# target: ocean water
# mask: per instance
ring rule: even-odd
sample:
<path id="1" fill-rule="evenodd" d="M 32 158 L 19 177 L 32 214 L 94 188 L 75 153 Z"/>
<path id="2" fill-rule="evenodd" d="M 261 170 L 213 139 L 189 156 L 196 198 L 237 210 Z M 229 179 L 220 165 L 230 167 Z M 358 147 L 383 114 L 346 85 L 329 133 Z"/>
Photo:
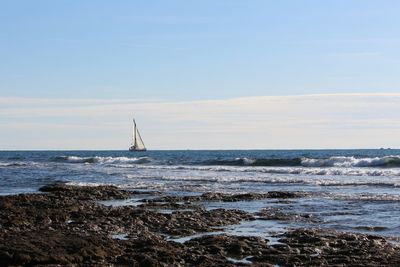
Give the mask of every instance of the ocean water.
<path id="1" fill-rule="evenodd" d="M 305 214 L 313 220 L 302 220 L 276 223 L 255 221 L 246 227 L 257 234 L 265 232 L 265 228 L 279 230 L 298 227 L 319 227 L 345 231 L 369 233 L 386 236 L 393 240 L 400 240 L 400 150 L 281 150 L 217 151 L 154 151 L 140 152 L 118 151 L 0 151 L 0 195 L 36 192 L 40 186 L 56 181 L 62 181 L 81 186 L 89 185 L 110 184 L 129 189 L 158 190 L 170 194 L 195 194 L 209 191 L 231 193 L 280 191 L 304 191 L 309 193 L 307 197 L 281 202 L 273 200 L 227 203 L 207 203 L 207 208 L 237 208 L 252 212 L 256 212 L 264 208 L 279 208 L 281 212 L 292 214 Z M 238 230 L 243 229 L 244 225 L 239 225 Z"/>

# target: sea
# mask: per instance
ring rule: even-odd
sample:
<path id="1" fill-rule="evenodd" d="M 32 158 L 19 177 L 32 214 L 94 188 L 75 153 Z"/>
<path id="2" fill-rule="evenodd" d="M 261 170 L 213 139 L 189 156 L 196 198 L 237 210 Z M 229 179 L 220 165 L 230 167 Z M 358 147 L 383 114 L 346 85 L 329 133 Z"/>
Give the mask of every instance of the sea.
<path id="1" fill-rule="evenodd" d="M 227 228 L 227 232 L 248 235 L 263 235 L 271 237 L 273 233 L 277 233 L 300 227 L 323 228 L 341 231 L 357 232 L 384 236 L 394 242 L 400 242 L 400 149 L 374 149 L 372 150 L 222 150 L 202 151 L 190 150 L 133 152 L 125 151 L 0 151 L 0 195 L 27 193 L 37 193 L 41 186 L 58 181 L 63 181 L 76 186 L 101 185 L 114 185 L 124 189 L 158 191 L 173 195 L 193 195 L 208 192 L 238 193 L 280 191 L 298 191 L 307 192 L 306 196 L 298 199 L 278 200 L 271 199 L 254 201 L 205 203 L 207 209 L 221 208 L 240 209 L 254 213 L 264 209 L 273 209 L 282 213 L 300 215 L 298 220 L 281 221 L 265 220 L 256 220 Z"/>

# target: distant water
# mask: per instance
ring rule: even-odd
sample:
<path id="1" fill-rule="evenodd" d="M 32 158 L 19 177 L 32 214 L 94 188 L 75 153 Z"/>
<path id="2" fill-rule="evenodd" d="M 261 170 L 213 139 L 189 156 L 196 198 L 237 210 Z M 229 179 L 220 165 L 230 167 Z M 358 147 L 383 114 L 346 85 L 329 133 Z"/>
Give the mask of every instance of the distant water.
<path id="1" fill-rule="evenodd" d="M 233 193 L 246 192 L 265 192 L 273 190 L 298 190 L 312 192 L 311 196 L 284 207 L 287 212 L 301 212 L 314 214 L 322 220 L 317 226 L 345 230 L 367 232 L 380 230 L 378 234 L 400 238 L 400 150 L 259 150 L 237 151 L 188 151 L 155 151 L 139 152 L 117 151 L 37 151 L 16 152 L 0 151 L 0 194 L 12 194 L 28 192 L 36 192 L 39 187 L 55 181 L 66 181 L 72 184 L 81 185 L 112 184 L 122 188 L 163 190 L 174 194 L 213 191 Z M 254 203 L 253 208 L 262 208 L 266 203 Z"/>

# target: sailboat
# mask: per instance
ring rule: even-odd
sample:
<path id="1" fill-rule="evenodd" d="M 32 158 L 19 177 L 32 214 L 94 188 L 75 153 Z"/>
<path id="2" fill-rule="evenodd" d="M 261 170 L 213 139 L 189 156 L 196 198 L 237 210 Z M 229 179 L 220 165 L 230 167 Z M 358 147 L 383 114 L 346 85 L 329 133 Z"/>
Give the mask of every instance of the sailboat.
<path id="1" fill-rule="evenodd" d="M 133 135 L 132 144 L 129 149 L 129 151 L 145 151 L 147 150 L 141 137 L 138 129 L 136 125 L 135 119 L 133 119 Z"/>

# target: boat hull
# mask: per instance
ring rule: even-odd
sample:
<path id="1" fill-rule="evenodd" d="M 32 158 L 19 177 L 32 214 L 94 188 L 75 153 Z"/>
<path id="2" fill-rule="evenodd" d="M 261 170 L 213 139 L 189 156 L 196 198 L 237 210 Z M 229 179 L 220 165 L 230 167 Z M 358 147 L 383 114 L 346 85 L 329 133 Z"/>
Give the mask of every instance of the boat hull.
<path id="1" fill-rule="evenodd" d="M 134 147 L 130 147 L 129 150 L 129 151 L 142 152 L 147 151 L 147 149 L 146 148 L 142 149 L 139 149 Z"/>

